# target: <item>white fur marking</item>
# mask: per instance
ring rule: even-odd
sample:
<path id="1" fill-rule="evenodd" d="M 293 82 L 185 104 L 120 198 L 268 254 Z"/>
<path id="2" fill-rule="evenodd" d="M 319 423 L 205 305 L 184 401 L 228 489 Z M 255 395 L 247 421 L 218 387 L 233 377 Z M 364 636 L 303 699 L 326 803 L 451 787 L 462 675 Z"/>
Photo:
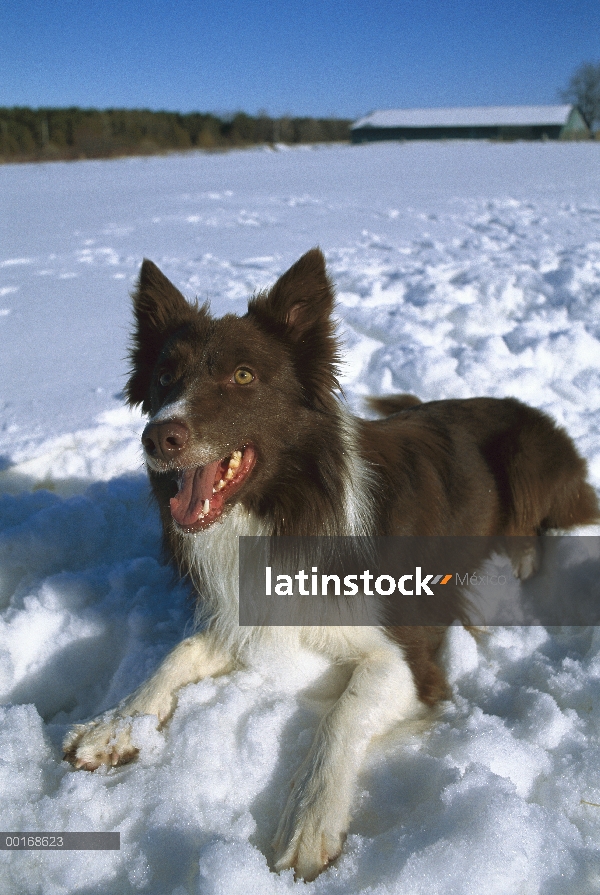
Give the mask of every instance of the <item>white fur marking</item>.
<path id="1" fill-rule="evenodd" d="M 165 405 L 155 414 L 148 420 L 148 424 L 172 421 L 185 419 L 187 412 L 187 403 L 185 399 L 178 399 L 177 401 L 171 402 Z"/>

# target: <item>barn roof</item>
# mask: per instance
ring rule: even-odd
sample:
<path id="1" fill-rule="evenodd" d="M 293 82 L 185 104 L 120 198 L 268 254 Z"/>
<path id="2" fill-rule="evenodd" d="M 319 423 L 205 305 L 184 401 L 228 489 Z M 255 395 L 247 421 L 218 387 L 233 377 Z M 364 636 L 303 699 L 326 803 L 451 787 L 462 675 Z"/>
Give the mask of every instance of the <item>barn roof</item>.
<path id="1" fill-rule="evenodd" d="M 357 121 L 352 125 L 352 129 L 368 127 L 385 128 L 409 128 L 497 126 L 565 125 L 574 106 L 566 105 L 518 106 L 497 106 L 385 110 L 375 111 Z"/>

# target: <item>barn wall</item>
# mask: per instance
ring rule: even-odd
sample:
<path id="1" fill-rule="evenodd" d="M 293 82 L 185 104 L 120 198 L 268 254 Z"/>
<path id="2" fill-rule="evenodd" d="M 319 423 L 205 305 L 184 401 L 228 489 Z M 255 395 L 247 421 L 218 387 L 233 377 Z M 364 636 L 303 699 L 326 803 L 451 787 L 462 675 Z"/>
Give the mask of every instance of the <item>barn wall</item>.
<path id="1" fill-rule="evenodd" d="M 534 126 L 513 126 L 509 127 L 489 126 L 409 128 L 385 128 L 369 127 L 353 129 L 351 133 L 351 142 L 355 144 L 366 142 L 373 142 L 389 140 L 437 140 L 462 139 L 530 140 L 559 139 L 563 130 L 562 125 L 538 125 Z"/>
<path id="2" fill-rule="evenodd" d="M 561 136 L 567 138 L 590 137 L 590 130 L 583 116 L 577 107 L 574 107 L 571 112 L 565 125 L 562 130 Z"/>

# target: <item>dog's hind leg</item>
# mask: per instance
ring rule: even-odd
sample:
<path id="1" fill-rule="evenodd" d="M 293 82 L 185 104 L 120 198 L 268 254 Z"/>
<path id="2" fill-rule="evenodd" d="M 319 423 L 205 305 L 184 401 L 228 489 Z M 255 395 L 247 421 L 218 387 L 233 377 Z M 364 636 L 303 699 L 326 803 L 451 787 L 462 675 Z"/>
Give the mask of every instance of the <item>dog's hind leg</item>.
<path id="1" fill-rule="evenodd" d="M 514 576 L 522 581 L 526 581 L 538 573 L 542 565 L 544 540 L 534 533 L 532 535 L 507 538 L 506 544 L 506 552 L 510 560 Z"/>
<path id="2" fill-rule="evenodd" d="M 208 677 L 225 673 L 233 668 L 235 663 L 231 656 L 220 648 L 210 634 L 200 633 L 185 640 L 172 650 L 152 676 L 139 688 L 121 702 L 117 707 L 86 723 L 75 725 L 65 739 L 63 746 L 66 759 L 79 769 L 94 770 L 103 764 L 115 766 L 126 763 L 136 757 L 139 751 L 131 737 L 131 718 L 137 715 L 154 715 L 157 719 L 157 727 L 164 725 L 170 718 L 176 706 L 176 693 L 181 687 Z"/>
<path id="3" fill-rule="evenodd" d="M 502 439 L 497 441 L 497 449 L 502 449 L 504 469 L 500 477 L 508 482 L 512 512 L 507 534 L 528 536 L 541 533 L 549 529 L 568 529 L 600 521 L 600 509 L 595 491 L 587 481 L 587 464 L 579 454 L 571 438 L 546 415 L 532 408 L 519 407 L 517 419 Z"/>
<path id="4" fill-rule="evenodd" d="M 582 473 L 558 488 L 551 505 L 546 516 L 542 521 L 541 529 L 566 529 L 600 522 L 600 509 L 596 493 L 592 487 L 585 479 L 585 473 Z"/>

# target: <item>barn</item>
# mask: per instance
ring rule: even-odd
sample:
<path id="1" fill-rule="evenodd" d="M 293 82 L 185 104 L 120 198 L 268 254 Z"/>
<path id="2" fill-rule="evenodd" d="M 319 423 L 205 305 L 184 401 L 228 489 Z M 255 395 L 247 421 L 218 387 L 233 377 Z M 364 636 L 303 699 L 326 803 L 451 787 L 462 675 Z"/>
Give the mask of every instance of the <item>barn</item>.
<path id="1" fill-rule="evenodd" d="M 389 140 L 478 139 L 509 140 L 573 139 L 590 137 L 590 130 L 579 108 L 572 105 L 545 105 L 541 106 L 508 106 L 383 110 L 373 112 L 355 122 L 351 127 L 351 142 L 356 144 L 366 142 Z"/>

